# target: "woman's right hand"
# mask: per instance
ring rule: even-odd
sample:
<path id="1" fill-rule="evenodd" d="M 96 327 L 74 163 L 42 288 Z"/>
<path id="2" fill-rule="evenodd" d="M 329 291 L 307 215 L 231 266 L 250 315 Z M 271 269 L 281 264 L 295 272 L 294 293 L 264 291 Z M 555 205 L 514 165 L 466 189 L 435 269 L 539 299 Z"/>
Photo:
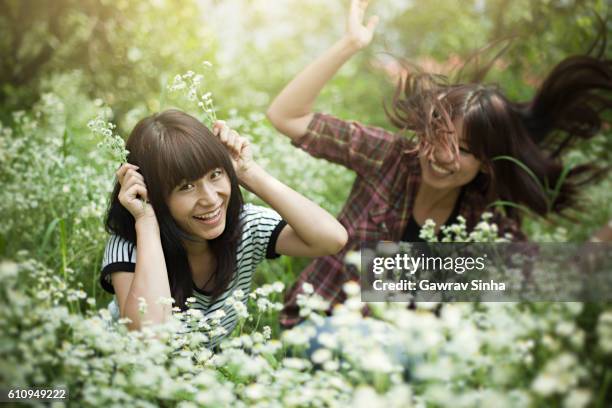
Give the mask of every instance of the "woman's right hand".
<path id="1" fill-rule="evenodd" d="M 325 85 L 333 77 L 340 67 L 361 49 L 371 42 L 375 28 L 378 22 L 378 17 L 374 16 L 369 19 L 367 25 L 364 26 L 364 15 L 369 2 L 365 0 L 352 0 L 350 6 L 347 22 L 346 32 L 335 44 L 297 75 L 281 92 L 273 101 L 266 113 L 268 118 L 275 128 L 296 142 L 307 133 L 308 127 L 314 116 L 313 107 L 317 97 Z"/>
<path id="2" fill-rule="evenodd" d="M 120 202 L 132 215 L 136 221 L 145 217 L 155 217 L 154 211 L 151 205 L 148 201 L 148 193 L 143 176 L 137 171 L 139 167 L 129 163 L 125 163 L 117 170 L 116 175 L 121 187 L 118 196 Z"/>
<path id="3" fill-rule="evenodd" d="M 369 2 L 368 0 L 351 0 L 351 1 L 347 24 L 346 35 L 349 40 L 359 48 L 363 48 L 370 44 L 372 40 L 374 31 L 378 22 L 378 16 L 373 16 L 368 19 L 367 25 L 364 25 L 364 15 Z"/>

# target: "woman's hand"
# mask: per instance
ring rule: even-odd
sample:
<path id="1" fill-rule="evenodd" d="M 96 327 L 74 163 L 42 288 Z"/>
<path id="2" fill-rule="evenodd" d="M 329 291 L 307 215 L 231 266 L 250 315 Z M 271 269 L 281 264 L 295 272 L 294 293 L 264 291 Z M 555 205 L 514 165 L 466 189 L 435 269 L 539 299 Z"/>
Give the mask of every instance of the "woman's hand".
<path id="1" fill-rule="evenodd" d="M 224 121 L 216 121 L 213 125 L 213 134 L 219 137 L 220 140 L 228 150 L 237 175 L 240 181 L 243 181 L 249 172 L 255 165 L 255 163 L 252 157 L 252 153 L 249 142 L 247 139 L 241 136 L 235 131 L 229 128 Z"/>
<path id="2" fill-rule="evenodd" d="M 364 0 L 352 0 L 350 6 L 347 22 L 346 32 L 335 44 L 297 75 L 281 92 L 274 100 L 266 112 L 267 117 L 277 130 L 284 134 L 294 141 L 306 134 L 309 124 L 314 116 L 313 107 L 317 97 L 327 82 L 333 77 L 340 67 L 361 49 L 369 44 L 372 40 L 374 31 L 378 21 L 377 15 L 370 18 L 364 27 L 364 14 L 369 2 Z"/>
<path id="3" fill-rule="evenodd" d="M 152 207 L 148 201 L 148 192 L 142 175 L 137 171 L 139 167 L 129 163 L 125 163 L 117 170 L 116 175 L 121 187 L 118 197 L 120 202 L 132 215 L 136 221 L 145 217 L 156 217 Z"/>
<path id="4" fill-rule="evenodd" d="M 349 40 L 359 48 L 363 48 L 370 44 L 372 40 L 375 28 L 378 23 L 378 16 L 373 16 L 368 19 L 367 25 L 364 25 L 364 15 L 369 2 L 368 0 L 351 0 L 347 24 L 346 35 Z"/>

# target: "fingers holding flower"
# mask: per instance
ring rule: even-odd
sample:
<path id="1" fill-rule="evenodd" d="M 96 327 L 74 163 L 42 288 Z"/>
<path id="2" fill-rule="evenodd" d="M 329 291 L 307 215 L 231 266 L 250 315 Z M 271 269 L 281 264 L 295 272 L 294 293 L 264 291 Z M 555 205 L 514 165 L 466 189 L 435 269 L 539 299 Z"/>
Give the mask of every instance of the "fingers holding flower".
<path id="1" fill-rule="evenodd" d="M 252 156 L 252 153 L 249 141 L 244 137 L 240 135 L 234 130 L 230 128 L 224 121 L 216 121 L 213 125 L 213 134 L 218 137 L 222 144 L 226 147 L 231 158 L 238 177 L 241 181 L 249 170 L 250 170 L 254 163 Z"/>
<path id="2" fill-rule="evenodd" d="M 137 220 L 143 217 L 155 217 L 153 209 L 148 200 L 148 191 L 143 177 L 138 171 L 139 167 L 129 163 L 123 163 L 116 173 L 117 179 L 120 185 L 120 189 L 118 197 L 120 202 L 131 214 Z"/>

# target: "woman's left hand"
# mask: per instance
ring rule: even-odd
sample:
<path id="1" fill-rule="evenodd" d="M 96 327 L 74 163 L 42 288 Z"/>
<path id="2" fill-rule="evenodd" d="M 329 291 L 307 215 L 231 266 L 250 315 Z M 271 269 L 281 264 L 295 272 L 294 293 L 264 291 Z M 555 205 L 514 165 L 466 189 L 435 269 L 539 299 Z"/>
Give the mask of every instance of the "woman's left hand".
<path id="1" fill-rule="evenodd" d="M 213 134 L 219 137 L 220 140 L 228 150 L 237 175 L 240 180 L 244 180 L 244 177 L 255 164 L 253 159 L 249 141 L 245 138 L 239 135 L 236 131 L 229 128 L 224 121 L 216 121 L 213 125 Z"/>

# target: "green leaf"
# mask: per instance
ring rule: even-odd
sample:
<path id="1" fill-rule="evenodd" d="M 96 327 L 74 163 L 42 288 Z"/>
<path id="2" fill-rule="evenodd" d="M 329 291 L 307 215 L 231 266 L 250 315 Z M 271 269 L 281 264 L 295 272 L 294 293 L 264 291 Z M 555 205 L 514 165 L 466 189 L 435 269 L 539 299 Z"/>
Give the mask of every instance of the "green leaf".
<path id="1" fill-rule="evenodd" d="M 547 208 L 550 208 L 550 191 L 544 187 L 538 178 L 529 167 L 519 160 L 511 156 L 503 155 L 499 156 L 493 157 L 493 161 L 500 160 L 507 160 L 515 164 L 525 171 L 534 181 L 545 195 L 545 199 L 547 200 Z"/>
<path id="2" fill-rule="evenodd" d="M 573 166 L 569 165 L 565 165 L 561 173 L 553 191 L 551 192 L 550 203 L 549 212 L 556 200 L 560 191 L 562 185 L 564 181 L 569 173 L 573 168 Z"/>
<path id="3" fill-rule="evenodd" d="M 61 218 L 55 218 L 50 222 L 45 231 L 42 242 L 39 248 L 39 254 L 45 253 L 44 252 L 48 245 L 51 237 L 51 234 L 55 229 L 58 223 L 60 222 Z"/>
<path id="4" fill-rule="evenodd" d="M 534 215 L 533 211 L 529 208 L 524 205 L 504 200 L 496 200 L 496 201 L 487 205 L 487 208 L 491 207 L 506 206 L 516 208 L 525 212 L 530 215 Z"/>
<path id="5" fill-rule="evenodd" d="M 538 185 L 542 190 L 542 191 L 546 191 L 546 190 L 542 185 L 539 179 L 538 178 L 529 167 L 519 160 L 511 156 L 503 155 L 499 156 L 493 157 L 493 161 L 500 160 L 507 160 L 512 162 L 520 167 L 526 172 L 530 175 L 530 176 Z"/>

